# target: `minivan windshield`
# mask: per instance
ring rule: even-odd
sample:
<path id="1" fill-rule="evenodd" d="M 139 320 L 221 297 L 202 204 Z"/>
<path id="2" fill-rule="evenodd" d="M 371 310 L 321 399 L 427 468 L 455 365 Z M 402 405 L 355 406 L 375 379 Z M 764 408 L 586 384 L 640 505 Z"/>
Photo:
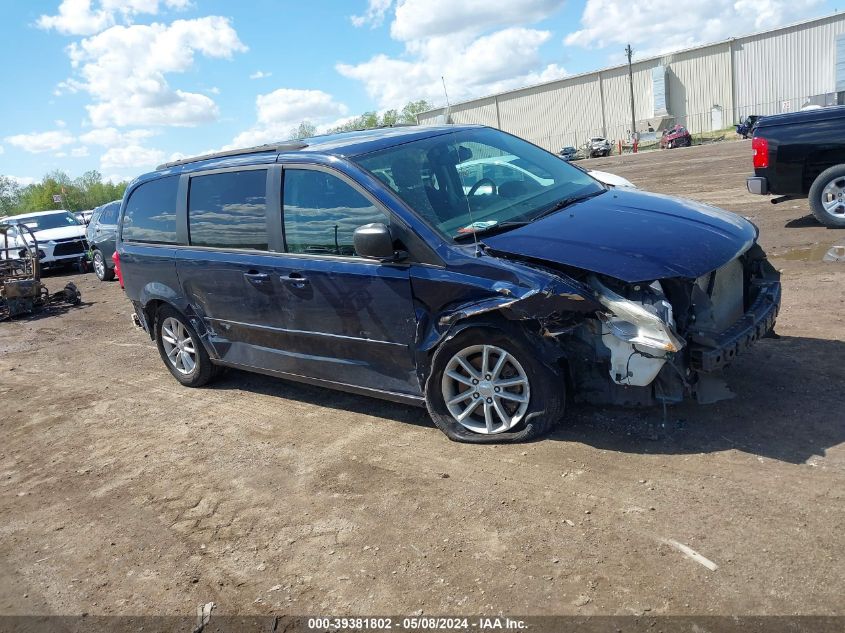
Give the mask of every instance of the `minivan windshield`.
<path id="1" fill-rule="evenodd" d="M 532 221 L 567 204 L 604 192 L 605 188 L 590 176 L 555 155 L 521 139 L 491 128 L 469 128 L 396 146 L 359 156 L 355 160 L 394 191 L 401 199 L 444 236 L 459 240 L 474 233 L 500 231 Z"/>

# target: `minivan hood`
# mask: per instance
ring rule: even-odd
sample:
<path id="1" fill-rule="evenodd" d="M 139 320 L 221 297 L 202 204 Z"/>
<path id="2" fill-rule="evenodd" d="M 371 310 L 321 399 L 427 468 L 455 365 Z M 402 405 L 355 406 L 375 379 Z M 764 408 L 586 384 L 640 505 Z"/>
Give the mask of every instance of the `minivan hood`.
<path id="1" fill-rule="evenodd" d="M 484 242 L 493 252 L 578 268 L 619 279 L 631 283 L 673 277 L 696 278 L 723 265 L 751 246 L 758 235 L 755 226 L 740 216 L 698 202 L 630 189 L 614 189 L 570 206 L 561 211 L 532 223 L 497 235 L 483 238 Z"/>

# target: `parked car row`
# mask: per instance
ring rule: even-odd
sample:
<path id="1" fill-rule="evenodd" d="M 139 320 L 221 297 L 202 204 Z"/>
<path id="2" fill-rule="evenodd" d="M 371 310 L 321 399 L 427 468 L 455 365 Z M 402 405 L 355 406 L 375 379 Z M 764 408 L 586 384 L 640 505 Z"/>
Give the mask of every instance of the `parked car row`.
<path id="1" fill-rule="evenodd" d="M 3 232 L 20 250 L 18 256 L 22 257 L 24 250 L 33 239 L 37 242 L 41 268 L 47 269 L 76 264 L 85 267 L 85 262 L 90 259 L 95 273 L 100 280 L 107 281 L 114 279 L 114 263 L 112 259 L 115 249 L 115 236 L 121 201 L 117 200 L 88 211 L 88 223 L 81 221 L 80 214 L 62 210 L 54 210 L 21 214 L 0 219 L 0 225 L 9 228 Z M 18 229 L 22 223 L 27 230 Z M 4 253 L 0 252 L 0 258 L 4 257 Z"/>
<path id="2" fill-rule="evenodd" d="M 87 248 L 85 236 L 85 227 L 74 214 L 65 210 L 54 210 L 21 214 L 0 219 L 0 223 L 9 227 L 7 231 L 8 238 L 23 250 L 29 245 L 32 239 L 37 240 L 41 267 L 48 268 L 83 262 Z M 18 229 L 18 224 L 23 224 L 29 231 Z"/>

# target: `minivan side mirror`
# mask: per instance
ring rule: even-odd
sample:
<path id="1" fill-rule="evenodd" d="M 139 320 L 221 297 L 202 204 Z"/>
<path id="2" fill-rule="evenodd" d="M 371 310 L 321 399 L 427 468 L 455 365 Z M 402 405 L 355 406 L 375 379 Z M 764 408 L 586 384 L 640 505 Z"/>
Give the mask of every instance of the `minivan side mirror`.
<path id="1" fill-rule="evenodd" d="M 389 229 L 384 223 L 372 223 L 357 227 L 353 234 L 353 243 L 356 254 L 362 257 L 384 260 L 393 260 L 395 256 L 395 252 L 393 246 L 393 239 Z"/>

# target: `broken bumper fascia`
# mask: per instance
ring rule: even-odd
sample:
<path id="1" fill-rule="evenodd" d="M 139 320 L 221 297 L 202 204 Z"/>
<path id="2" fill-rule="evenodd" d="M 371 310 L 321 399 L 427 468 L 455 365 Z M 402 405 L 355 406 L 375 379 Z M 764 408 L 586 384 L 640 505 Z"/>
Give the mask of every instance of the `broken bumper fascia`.
<path id="1" fill-rule="evenodd" d="M 733 326 L 716 336 L 692 335 L 689 348 L 691 369 L 702 372 L 712 372 L 721 369 L 732 362 L 735 358 L 758 340 L 773 330 L 781 301 L 781 283 L 777 281 L 759 282 L 759 292 L 751 307 Z"/>

